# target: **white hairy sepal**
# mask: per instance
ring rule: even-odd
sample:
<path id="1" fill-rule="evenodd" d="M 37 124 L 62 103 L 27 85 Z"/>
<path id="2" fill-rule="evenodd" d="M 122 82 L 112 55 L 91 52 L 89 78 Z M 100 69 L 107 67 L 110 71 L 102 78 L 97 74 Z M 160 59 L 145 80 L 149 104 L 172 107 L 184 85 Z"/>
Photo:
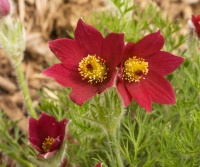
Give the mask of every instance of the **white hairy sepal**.
<path id="1" fill-rule="evenodd" d="M 25 31 L 23 26 L 21 22 L 16 19 L 12 18 L 8 16 L 0 20 L 0 46 L 7 54 L 11 62 L 15 67 L 20 64 L 23 59 L 23 53 L 25 49 Z"/>

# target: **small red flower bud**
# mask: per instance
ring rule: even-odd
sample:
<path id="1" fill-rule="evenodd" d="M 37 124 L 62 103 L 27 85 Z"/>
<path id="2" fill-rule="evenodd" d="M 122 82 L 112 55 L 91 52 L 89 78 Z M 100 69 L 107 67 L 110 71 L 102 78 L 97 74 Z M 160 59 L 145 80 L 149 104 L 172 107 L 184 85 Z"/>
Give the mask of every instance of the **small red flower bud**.
<path id="1" fill-rule="evenodd" d="M 200 15 L 196 15 L 195 17 L 193 14 L 191 18 L 188 22 L 189 27 L 192 31 L 196 32 L 196 33 L 199 39 L 200 37 Z"/>
<path id="2" fill-rule="evenodd" d="M 99 163 L 94 166 L 96 167 L 102 167 L 102 163 Z"/>
<path id="3" fill-rule="evenodd" d="M 10 11 L 10 4 L 9 0 L 0 0 L 0 18 L 4 17 L 5 16 L 9 15 Z"/>
<path id="4" fill-rule="evenodd" d="M 64 140 L 66 136 L 66 127 L 69 120 L 68 119 L 64 119 L 61 121 L 60 122 L 55 119 L 55 117 L 47 115 L 48 114 L 42 113 L 42 114 L 38 121 L 32 118 L 29 118 L 29 137 L 28 139 L 31 146 L 37 150 L 38 150 L 39 154 L 38 156 L 40 157 L 44 157 L 46 158 L 54 155 L 61 147 Z"/>

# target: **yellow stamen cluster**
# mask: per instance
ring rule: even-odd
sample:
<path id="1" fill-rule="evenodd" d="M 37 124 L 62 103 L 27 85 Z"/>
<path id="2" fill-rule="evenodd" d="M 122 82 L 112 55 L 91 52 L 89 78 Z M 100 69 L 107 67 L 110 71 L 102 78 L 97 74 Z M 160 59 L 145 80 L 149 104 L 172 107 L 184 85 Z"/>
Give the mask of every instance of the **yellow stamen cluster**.
<path id="1" fill-rule="evenodd" d="M 123 80 L 127 80 L 129 82 L 138 82 L 142 79 L 145 79 L 144 74 L 145 76 L 148 72 L 148 62 L 145 62 L 143 58 L 136 58 L 135 56 L 132 58 L 130 58 L 126 61 L 125 61 L 123 69 Z"/>
<path id="2" fill-rule="evenodd" d="M 108 69 L 104 60 L 99 57 L 96 57 L 96 55 L 88 55 L 88 56 L 84 58 L 80 61 L 78 70 L 80 74 L 81 75 L 83 80 L 87 80 L 90 84 L 94 84 L 102 82 L 107 78 L 107 73 Z"/>
<path id="3" fill-rule="evenodd" d="M 54 143 L 54 138 L 47 136 L 49 137 L 45 138 L 44 142 L 42 144 L 42 148 L 45 153 L 49 152 L 53 143 Z"/>

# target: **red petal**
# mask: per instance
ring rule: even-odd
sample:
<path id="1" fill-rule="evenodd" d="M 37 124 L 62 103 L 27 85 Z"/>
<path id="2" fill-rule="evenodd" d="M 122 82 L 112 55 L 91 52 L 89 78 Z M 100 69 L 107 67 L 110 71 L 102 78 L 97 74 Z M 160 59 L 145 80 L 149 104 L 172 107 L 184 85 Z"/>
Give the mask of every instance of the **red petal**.
<path id="1" fill-rule="evenodd" d="M 62 161 L 60 167 L 66 167 L 68 162 L 67 163 L 67 158 L 65 157 Z"/>
<path id="2" fill-rule="evenodd" d="M 108 77 L 106 81 L 102 83 L 93 85 L 89 84 L 86 80 L 82 80 L 79 73 L 75 71 L 72 71 L 67 69 L 61 64 L 56 64 L 42 72 L 44 74 L 55 79 L 58 83 L 64 86 L 72 88 L 72 92 L 71 92 L 70 96 L 72 100 L 73 101 L 79 105 L 81 105 L 86 101 L 93 97 L 95 94 L 103 92 L 105 89 L 113 85 L 114 80 L 116 72 L 115 69 L 112 73 L 112 71 L 109 71 Z"/>
<path id="3" fill-rule="evenodd" d="M 9 0 L 1 0 L 0 3 L 0 19 L 1 19 L 6 16 L 9 15 L 11 7 L 10 2 Z"/>
<path id="4" fill-rule="evenodd" d="M 52 41 L 49 42 L 49 46 L 50 48 L 60 60 L 66 67 L 66 68 L 73 69 L 78 69 L 78 65 L 82 58 L 86 56 L 87 56 L 87 52 L 80 46 L 80 44 L 75 41 L 70 39 L 62 38 L 63 39 L 59 39 Z"/>
<path id="5" fill-rule="evenodd" d="M 89 85 L 85 85 L 84 87 L 79 86 L 81 87 L 76 87 L 75 90 L 74 88 L 70 94 L 70 96 L 71 100 L 75 102 L 76 104 L 81 105 L 85 102 L 90 99 L 98 93 L 99 86 L 98 88 L 98 86 L 87 84 Z"/>
<path id="6" fill-rule="evenodd" d="M 102 41 L 103 43 L 103 37 L 99 31 L 93 27 L 89 25 L 84 23 L 81 18 L 80 20 L 79 18 L 77 25 L 77 27 L 75 31 L 75 40 L 80 43 L 81 46 L 86 50 L 87 54 L 100 56 Z"/>
<path id="7" fill-rule="evenodd" d="M 115 68 L 113 71 L 108 70 L 110 71 L 108 71 L 108 75 L 105 81 L 101 83 L 101 87 L 100 85 L 98 93 L 101 93 L 106 89 L 113 86 L 114 85 L 114 81 L 116 77 L 117 71 Z"/>
<path id="8" fill-rule="evenodd" d="M 66 127 L 69 121 L 68 119 L 63 119 L 63 120 L 59 122 L 59 127 L 62 135 L 63 134 L 64 134 L 66 130 Z"/>
<path id="9" fill-rule="evenodd" d="M 68 119 L 63 119 L 63 120 L 59 122 L 60 136 L 59 138 L 62 142 L 64 140 L 66 131 L 66 127 L 69 121 Z"/>
<path id="10" fill-rule="evenodd" d="M 102 163 L 99 163 L 94 166 L 96 167 L 102 167 Z"/>
<path id="11" fill-rule="evenodd" d="M 132 101 L 132 97 L 126 87 L 124 83 L 121 78 L 117 77 L 116 86 L 119 93 L 123 100 L 124 106 L 126 106 L 130 105 L 131 101 Z"/>
<path id="12" fill-rule="evenodd" d="M 133 42 L 129 42 L 125 45 L 123 57 L 123 61 L 125 61 L 129 58 L 132 58 L 134 56 L 132 52 L 132 48 L 134 44 Z"/>
<path id="13" fill-rule="evenodd" d="M 29 137 L 32 138 L 38 138 L 38 132 L 37 134 L 38 125 L 38 121 L 33 118 L 30 117 L 29 120 L 29 129 L 28 127 L 29 131 L 28 129 L 29 133 Z"/>
<path id="14" fill-rule="evenodd" d="M 52 144 L 49 152 L 51 152 L 55 150 L 59 150 L 62 144 L 63 140 L 63 136 L 57 136 L 59 137 L 55 138 L 53 144 Z"/>
<path id="15" fill-rule="evenodd" d="M 200 15 L 196 15 L 195 17 L 193 14 L 191 19 L 193 23 L 195 26 L 196 27 L 200 26 L 199 22 L 200 20 Z"/>
<path id="16" fill-rule="evenodd" d="M 40 158 L 49 159 L 53 157 L 54 157 L 54 156 L 57 152 L 59 150 L 56 150 L 54 151 L 41 154 L 38 154 L 39 159 Z"/>
<path id="17" fill-rule="evenodd" d="M 195 27 L 195 30 L 198 36 L 199 38 L 200 36 L 200 22 L 199 24 L 200 20 L 200 15 L 195 16 L 193 15 L 192 14 L 192 19 L 191 19 Z"/>
<path id="18" fill-rule="evenodd" d="M 150 112 L 152 108 L 152 103 L 151 105 L 152 100 L 150 94 L 149 95 L 148 91 L 145 86 L 143 86 L 141 82 L 137 83 L 126 83 L 127 90 L 128 90 L 134 100 L 142 107 L 148 111 L 146 112 Z"/>
<path id="19" fill-rule="evenodd" d="M 47 115 L 46 113 L 42 113 L 42 114 L 39 120 L 38 121 L 38 136 L 39 136 L 41 141 L 43 142 L 48 136 L 55 138 L 57 138 L 59 136 L 64 135 L 66 134 L 61 134 L 59 123 L 57 121 L 55 117 Z M 64 133 L 66 132 L 61 132 Z"/>
<path id="20" fill-rule="evenodd" d="M 41 142 L 39 138 L 35 138 L 29 137 L 28 140 L 31 146 L 37 150 L 41 153 L 45 152 L 42 150 L 42 140 Z"/>
<path id="21" fill-rule="evenodd" d="M 164 44 L 164 39 L 162 35 L 161 36 L 160 31 L 159 29 L 156 33 L 152 33 L 148 35 L 147 35 L 135 44 L 133 46 L 132 51 L 131 51 L 133 56 L 147 58 L 147 56 L 151 56 L 151 55 L 156 53 L 160 51 L 162 48 Z"/>
<path id="22" fill-rule="evenodd" d="M 164 78 L 153 72 L 150 72 L 150 70 L 146 77 L 145 82 L 142 83 L 146 88 L 151 96 L 153 101 L 157 103 L 164 104 L 174 104 L 175 102 L 175 97 L 173 89 L 170 83 Z"/>
<path id="23" fill-rule="evenodd" d="M 124 34 L 110 33 L 104 40 L 102 45 L 101 54 L 101 58 L 103 58 L 106 62 L 106 63 L 111 70 L 116 68 L 120 63 L 122 59 L 124 46 Z"/>
<path id="24" fill-rule="evenodd" d="M 83 81 L 78 71 L 73 71 L 69 70 L 64 66 L 61 64 L 56 64 L 47 69 L 42 72 L 42 74 L 44 74 L 50 77 L 55 79 L 55 81 L 56 81 L 63 86 L 70 88 L 74 88 L 74 87 L 82 85 L 80 86 L 82 86 L 89 83 L 86 82 L 88 81 Z"/>
<path id="25" fill-rule="evenodd" d="M 173 71 L 177 69 L 184 60 L 184 58 L 176 56 L 175 56 L 172 54 L 167 52 L 161 51 L 159 52 L 155 55 L 153 56 L 148 59 L 147 60 L 149 64 L 149 70 L 152 70 L 160 75 L 164 76 L 169 74 L 173 72 Z"/>

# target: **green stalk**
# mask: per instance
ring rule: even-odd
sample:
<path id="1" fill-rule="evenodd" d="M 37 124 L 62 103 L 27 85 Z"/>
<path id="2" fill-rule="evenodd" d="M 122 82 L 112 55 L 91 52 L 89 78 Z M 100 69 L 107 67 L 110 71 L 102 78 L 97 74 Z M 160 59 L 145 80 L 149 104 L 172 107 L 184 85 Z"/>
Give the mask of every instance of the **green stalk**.
<path id="1" fill-rule="evenodd" d="M 114 155 L 113 151 L 114 151 L 112 148 L 111 144 L 112 140 L 112 137 L 111 136 L 107 134 L 107 138 L 108 144 L 109 149 L 112 160 L 114 160 Z M 114 161 L 110 162 L 110 164 L 113 163 L 113 162 Z M 116 164 L 111 164 L 115 166 L 116 166 Z M 115 163 L 115 160 L 114 162 Z"/>
<path id="2" fill-rule="evenodd" d="M 117 143 L 116 142 L 117 139 L 117 142 L 120 142 L 119 138 L 118 137 L 116 134 L 118 133 L 115 132 L 113 133 L 108 134 L 108 142 L 111 152 L 111 156 L 115 158 L 115 161 L 113 162 L 117 163 L 114 165 L 117 167 L 124 167 L 120 152 L 118 148 L 116 148 L 115 144 L 113 146 L 113 143 Z M 112 161 L 110 165 L 113 165 L 113 163 Z"/>
<path id="3" fill-rule="evenodd" d="M 31 163 L 27 161 L 22 158 L 21 158 L 15 154 L 14 153 L 10 154 L 7 154 L 21 164 L 27 167 L 33 167 L 35 166 Z"/>
<path id="4" fill-rule="evenodd" d="M 27 106 L 28 110 L 30 116 L 36 119 L 38 118 L 36 111 L 34 109 L 31 98 L 30 97 L 30 96 L 27 85 L 25 78 L 23 73 L 21 64 L 19 64 L 16 66 L 16 70 L 18 79 L 19 85 L 21 89 L 25 102 Z"/>
<path id="5" fill-rule="evenodd" d="M 122 159 L 120 149 L 119 151 L 120 145 L 119 147 L 120 139 L 120 134 L 119 136 L 121 122 L 125 112 L 124 107 L 122 104 L 121 100 L 118 95 L 115 88 L 106 91 L 102 94 L 94 98 L 94 103 L 92 104 L 90 109 L 92 113 L 92 119 L 96 121 L 96 123 L 99 123 L 99 125 L 107 138 L 107 144 L 109 151 L 108 159 L 109 161 L 110 166 L 119 167 L 124 167 Z"/>
<path id="6" fill-rule="evenodd" d="M 120 152 L 118 149 L 115 149 L 115 153 L 117 160 L 118 166 L 120 167 L 124 167 L 123 163 Z"/>

